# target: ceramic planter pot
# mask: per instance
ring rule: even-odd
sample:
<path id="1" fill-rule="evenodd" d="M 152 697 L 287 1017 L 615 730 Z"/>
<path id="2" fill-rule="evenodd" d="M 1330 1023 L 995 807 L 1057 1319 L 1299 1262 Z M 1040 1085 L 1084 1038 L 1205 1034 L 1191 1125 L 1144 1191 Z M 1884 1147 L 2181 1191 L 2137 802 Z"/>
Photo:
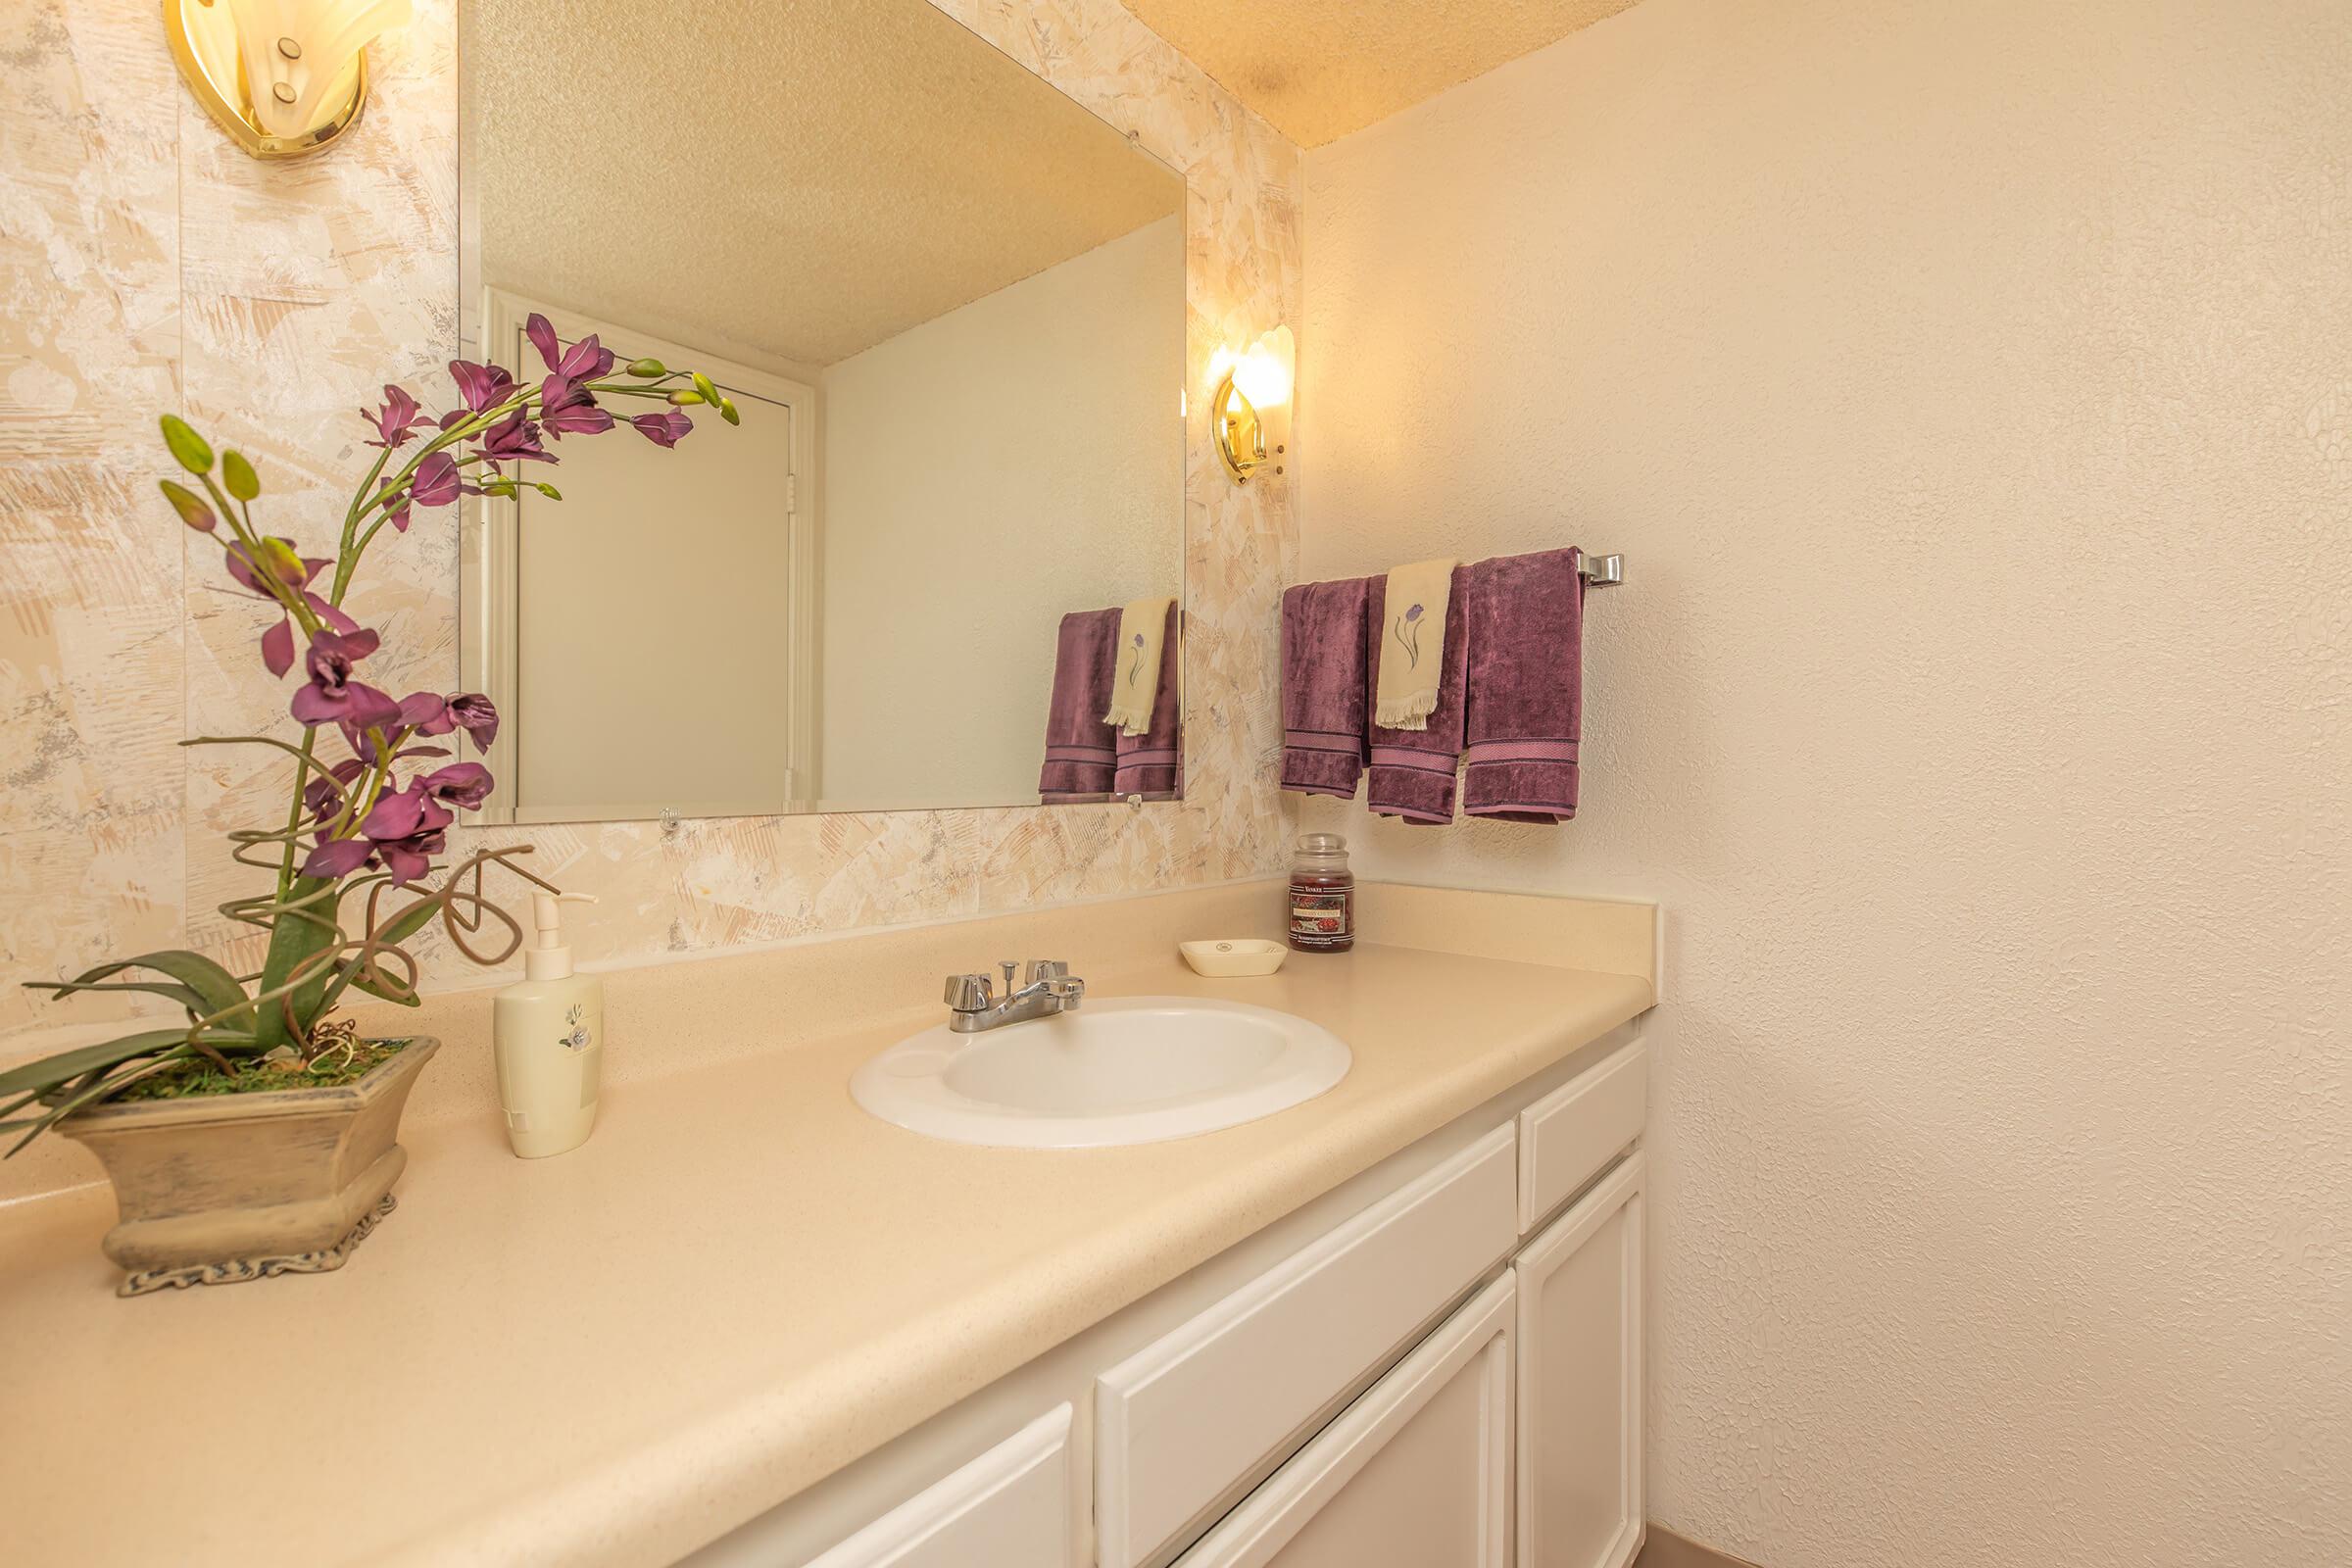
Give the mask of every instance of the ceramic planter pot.
<path id="1" fill-rule="evenodd" d="M 394 1203 L 389 1191 L 407 1163 L 397 1130 L 411 1088 L 440 1042 L 420 1036 L 361 1078 L 346 1085 L 102 1104 L 65 1118 L 56 1129 L 89 1147 L 105 1166 L 116 1193 L 120 1219 L 102 1241 L 104 1252 L 127 1271 L 119 1293 L 127 1296 L 194 1284 L 218 1284 L 338 1268 Z"/>

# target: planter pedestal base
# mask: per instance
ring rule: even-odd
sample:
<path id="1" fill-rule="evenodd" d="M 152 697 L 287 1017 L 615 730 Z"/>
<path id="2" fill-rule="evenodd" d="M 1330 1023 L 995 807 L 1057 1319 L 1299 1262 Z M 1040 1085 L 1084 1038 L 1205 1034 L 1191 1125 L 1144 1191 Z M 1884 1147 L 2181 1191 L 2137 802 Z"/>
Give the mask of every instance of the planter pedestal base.
<path id="1" fill-rule="evenodd" d="M 342 1240 L 326 1249 L 283 1255 L 228 1260 L 172 1268 L 163 1268 L 127 1274 L 118 1288 L 118 1296 L 130 1297 L 188 1286 L 238 1283 L 283 1274 L 327 1272 L 340 1268 L 356 1249 L 397 1205 L 396 1198 L 387 1192 Z"/>

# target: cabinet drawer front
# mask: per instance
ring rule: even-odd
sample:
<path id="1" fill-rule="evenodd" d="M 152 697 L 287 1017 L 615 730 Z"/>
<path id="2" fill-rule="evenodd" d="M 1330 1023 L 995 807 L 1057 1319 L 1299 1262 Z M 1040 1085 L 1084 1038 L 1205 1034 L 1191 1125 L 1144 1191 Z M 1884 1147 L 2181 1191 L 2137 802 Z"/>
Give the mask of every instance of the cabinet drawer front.
<path id="1" fill-rule="evenodd" d="M 1613 1054 L 1520 1113 L 1520 1230 L 1524 1235 L 1642 1132 L 1646 1110 L 1647 1050 L 1639 1041 Z"/>
<path id="2" fill-rule="evenodd" d="M 1078 1568 L 1070 1452 L 1073 1408 L 1066 1402 L 810 1562 L 807 1568 Z"/>
<path id="3" fill-rule="evenodd" d="M 1515 1242 L 1515 1131 L 1508 1124 L 1341 1226 L 1104 1375 L 1097 1388 L 1097 1514 L 1102 1568 L 1137 1568 L 1247 1481 L 1284 1445 L 1508 1251 Z"/>
<path id="4" fill-rule="evenodd" d="M 1513 1282 L 1507 1273 L 1439 1328 L 1214 1528 L 1180 1563 L 1178 1568 L 1365 1568 L 1374 1564 L 1410 1564 L 1414 1568 L 1507 1568 L 1511 1437 Z"/>

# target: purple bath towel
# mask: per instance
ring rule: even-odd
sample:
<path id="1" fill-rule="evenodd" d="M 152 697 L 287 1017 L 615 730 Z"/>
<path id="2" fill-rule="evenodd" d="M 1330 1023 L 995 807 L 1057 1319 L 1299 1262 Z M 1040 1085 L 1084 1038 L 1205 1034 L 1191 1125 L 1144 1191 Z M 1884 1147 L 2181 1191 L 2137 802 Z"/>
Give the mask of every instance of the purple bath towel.
<path id="1" fill-rule="evenodd" d="M 1467 615 L 1449 612 L 1444 639 L 1437 704 L 1423 731 L 1408 731 L 1368 724 L 1369 760 L 1366 804 L 1371 811 L 1418 823 L 1450 823 L 1455 815 L 1456 770 L 1464 741 Z M 1365 671 L 1367 711 L 1380 662 L 1377 640 L 1385 624 L 1386 576 L 1371 579 L 1367 603 Z M 1458 604 L 1467 568 L 1456 567 L 1451 580 L 1451 602 Z"/>
<path id="2" fill-rule="evenodd" d="M 1171 797 L 1179 792 L 1181 763 L 1181 612 L 1178 605 L 1171 603 L 1162 639 L 1158 685 L 1148 731 L 1139 737 L 1116 733 L 1113 793 L 1119 796 Z M 1117 629 L 1115 614 L 1110 636 L 1115 644 Z"/>
<path id="3" fill-rule="evenodd" d="M 1114 609 L 1065 613 L 1058 628 L 1054 681 L 1046 732 L 1045 759 L 1038 789 L 1044 802 L 1062 802 L 1106 799 L 1113 788 L 1116 732 L 1101 717 L 1109 704 L 1116 667 L 1115 652 L 1121 611 Z"/>
<path id="4" fill-rule="evenodd" d="M 1369 679 L 1366 666 L 1366 612 L 1375 578 L 1356 578 L 1293 586 L 1284 593 L 1281 613 L 1282 704 L 1285 730 L 1280 781 L 1284 790 L 1352 798 L 1364 768 Z"/>
<path id="5" fill-rule="evenodd" d="M 1581 629 L 1584 587 L 1580 550 L 1570 549 L 1489 560 L 1467 569 L 1456 600 L 1471 639 L 1465 734 L 1464 808 L 1469 815 L 1538 823 L 1557 823 L 1574 817 L 1578 797 L 1581 715 Z"/>

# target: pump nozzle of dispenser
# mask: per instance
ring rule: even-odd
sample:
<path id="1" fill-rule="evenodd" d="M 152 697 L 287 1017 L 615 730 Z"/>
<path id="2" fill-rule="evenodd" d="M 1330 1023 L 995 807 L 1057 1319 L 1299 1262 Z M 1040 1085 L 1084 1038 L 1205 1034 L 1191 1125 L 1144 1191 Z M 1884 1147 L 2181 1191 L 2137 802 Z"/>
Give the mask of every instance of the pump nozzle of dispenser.
<path id="1" fill-rule="evenodd" d="M 564 903 L 596 903 L 595 896 L 577 893 L 552 893 L 543 891 L 532 893 L 534 937 L 524 956 L 526 977 L 532 979 L 565 978 L 573 973 L 570 948 L 564 940 L 561 906 Z"/>

